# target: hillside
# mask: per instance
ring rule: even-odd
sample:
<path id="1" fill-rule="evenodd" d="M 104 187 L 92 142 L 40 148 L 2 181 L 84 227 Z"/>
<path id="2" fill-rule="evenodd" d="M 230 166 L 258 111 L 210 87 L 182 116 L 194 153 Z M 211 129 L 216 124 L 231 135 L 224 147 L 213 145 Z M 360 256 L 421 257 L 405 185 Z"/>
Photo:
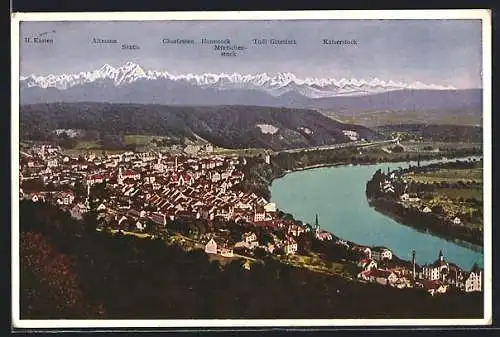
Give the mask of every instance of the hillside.
<path id="1" fill-rule="evenodd" d="M 47 139 L 55 129 L 77 129 L 97 133 L 93 140 L 101 141 L 105 135 L 124 135 L 131 134 L 165 136 L 179 139 L 185 137 L 192 139 L 200 137 L 216 145 L 227 148 L 269 148 L 275 150 L 331 144 L 350 141 L 341 131 L 346 130 L 356 131 L 361 138 L 371 140 L 381 138 L 378 134 L 363 126 L 339 123 L 313 110 L 263 107 L 257 106 L 214 106 L 206 107 L 95 103 L 52 103 L 46 104 L 24 105 L 20 107 L 20 123 L 21 137 L 27 139 Z"/>
<path id="2" fill-rule="evenodd" d="M 402 290 L 370 284 L 363 284 L 286 265 L 273 260 L 253 264 L 249 271 L 241 267 L 242 261 L 236 260 L 224 266 L 217 261 L 210 262 L 208 256 L 201 250 L 185 251 L 177 246 L 167 246 L 161 239 L 149 240 L 94 231 L 91 217 L 82 223 L 72 219 L 69 215 L 51 206 L 24 201 L 20 205 L 21 299 L 20 303 L 21 318 L 41 319 L 53 318 L 163 319 L 224 318 L 243 319 L 260 318 L 390 318 L 479 318 L 482 314 L 482 294 L 461 295 L 450 293 L 445 296 L 430 296 L 420 289 Z"/>

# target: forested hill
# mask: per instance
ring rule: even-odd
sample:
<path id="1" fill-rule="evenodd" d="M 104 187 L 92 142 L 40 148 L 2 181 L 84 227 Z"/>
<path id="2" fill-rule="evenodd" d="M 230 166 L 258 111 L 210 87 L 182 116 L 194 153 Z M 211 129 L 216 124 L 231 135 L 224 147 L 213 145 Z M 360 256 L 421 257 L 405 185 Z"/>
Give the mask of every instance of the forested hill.
<path id="1" fill-rule="evenodd" d="M 363 126 L 339 123 L 313 110 L 265 107 L 253 106 L 213 106 L 207 107 L 92 103 L 53 103 L 45 104 L 24 105 L 20 107 L 20 121 L 21 139 L 44 139 L 56 129 L 77 129 L 89 131 L 96 131 L 101 134 L 133 134 L 163 136 L 178 138 L 186 137 L 192 139 L 199 137 L 219 146 L 227 148 L 245 148 L 249 147 L 268 148 L 275 150 L 332 144 L 349 141 L 342 130 L 351 130 L 357 132 L 360 138 L 371 140 L 381 138 L 378 134 Z"/>

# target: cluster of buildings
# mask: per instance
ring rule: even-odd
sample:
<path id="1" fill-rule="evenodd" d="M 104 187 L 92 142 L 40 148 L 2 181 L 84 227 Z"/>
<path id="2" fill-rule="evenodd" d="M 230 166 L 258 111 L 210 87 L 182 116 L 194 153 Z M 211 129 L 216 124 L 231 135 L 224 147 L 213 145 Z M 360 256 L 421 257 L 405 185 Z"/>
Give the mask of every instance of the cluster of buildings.
<path id="1" fill-rule="evenodd" d="M 423 288 L 432 295 L 446 292 L 452 287 L 460 291 L 469 292 L 478 292 L 482 291 L 482 281 L 483 277 L 482 270 L 475 264 L 470 271 L 464 271 L 458 266 L 445 260 L 441 250 L 439 253 L 438 258 L 434 263 L 417 266 L 415 258 L 415 251 L 413 251 L 413 257 L 411 263 L 403 261 L 393 261 L 393 254 L 388 248 L 382 247 L 371 247 L 354 246 L 350 248 L 361 253 L 362 258 L 358 261 L 357 265 L 361 270 L 358 275 L 358 279 L 369 282 L 400 288 Z"/>
<path id="2" fill-rule="evenodd" d="M 356 141 L 360 139 L 359 135 L 356 131 L 350 130 L 342 130 L 344 135 L 348 137 L 351 141 Z"/>
<path id="3" fill-rule="evenodd" d="M 296 253 L 298 249 L 297 241 L 291 236 L 286 236 L 285 239 L 279 239 L 276 235 L 271 234 L 273 240 L 265 244 L 260 241 L 256 233 L 251 231 L 242 233 L 240 240 L 234 243 L 230 243 L 226 238 L 220 236 L 216 236 L 212 234 L 206 235 L 202 240 L 205 244 L 205 252 L 208 254 L 217 254 L 226 257 L 233 257 L 234 253 L 234 250 L 242 249 L 250 251 L 253 251 L 258 248 L 262 249 L 271 254 L 275 253 L 280 248 L 285 255 L 292 255 Z"/>
<path id="4" fill-rule="evenodd" d="M 421 199 L 417 193 L 408 193 L 409 187 L 411 183 L 411 178 L 405 179 L 400 175 L 393 172 L 380 183 L 380 191 L 385 194 L 397 197 L 399 201 L 406 208 L 418 209 L 418 211 L 424 214 L 432 214 L 433 210 L 429 203 L 425 204 Z M 462 225 L 462 219 L 455 214 L 454 216 L 450 216 L 445 220 L 455 225 Z"/>
<path id="5" fill-rule="evenodd" d="M 235 249 L 244 248 L 250 251 L 260 248 L 272 254 L 280 251 L 285 254 L 294 254 L 299 250 L 297 237 L 312 230 L 316 240 L 327 241 L 335 240 L 331 233 L 320 230 L 317 215 L 315 226 L 302 225 L 290 220 L 285 220 L 277 215 L 276 205 L 252 193 L 246 193 L 235 187 L 244 180 L 245 158 L 234 156 L 173 156 L 155 152 L 131 152 L 98 155 L 94 153 L 77 156 L 64 155 L 59 148 L 46 145 L 42 145 L 21 153 L 20 174 L 20 199 L 26 199 L 36 202 L 50 202 L 67 211 L 75 218 L 82 218 L 85 212 L 96 211 L 100 226 L 125 231 L 160 233 L 172 222 L 180 219 L 197 220 L 209 222 L 216 220 L 229 221 L 249 227 L 264 227 L 270 229 L 271 241 L 264 244 L 254 231 L 245 231 L 238 242 L 231 242 L 226 236 L 211 232 L 203 234 L 200 240 L 206 253 L 232 257 Z M 476 267 L 467 273 L 455 265 L 445 261 L 441 252 L 436 263 L 419 267 L 415 262 L 405 263 L 395 259 L 390 249 L 383 247 L 365 247 L 356 245 L 341 239 L 336 239 L 333 243 L 357 252 L 361 259 L 356 262 L 360 270 L 357 279 L 400 288 L 413 287 L 423 287 L 431 294 L 446 292 L 450 286 L 466 292 L 482 291 L 482 272 Z M 280 239 L 272 232 L 281 231 Z M 386 180 L 383 188 L 392 181 Z"/>
<path id="6" fill-rule="evenodd" d="M 193 219 L 210 222 L 216 220 L 229 221 L 282 231 L 284 235 L 282 239 L 275 238 L 275 243 L 262 247 L 271 253 L 279 247 L 287 254 L 295 254 L 298 249 L 296 238 L 311 228 L 277 217 L 276 205 L 253 193 L 246 193 L 234 187 L 244 180 L 243 169 L 247 160 L 241 157 L 209 155 L 203 156 L 173 156 L 155 152 L 130 152 L 98 155 L 94 153 L 77 156 L 64 155 L 60 148 L 47 145 L 41 145 L 21 154 L 20 177 L 20 199 L 28 199 L 34 202 L 51 202 L 68 211 L 76 218 L 82 218 L 86 212 L 93 210 L 97 212 L 100 226 L 118 230 L 157 233 L 167 227 L 168 223 L 180 219 Z M 226 256 L 231 255 L 233 245 L 219 242 L 213 234 L 210 246 L 218 245 L 218 250 L 209 247 L 207 252 L 216 252 Z M 258 246 L 257 239 L 250 236 L 235 244 L 252 250 Z M 331 234 L 317 231 L 318 238 L 325 240 L 331 239 Z"/>

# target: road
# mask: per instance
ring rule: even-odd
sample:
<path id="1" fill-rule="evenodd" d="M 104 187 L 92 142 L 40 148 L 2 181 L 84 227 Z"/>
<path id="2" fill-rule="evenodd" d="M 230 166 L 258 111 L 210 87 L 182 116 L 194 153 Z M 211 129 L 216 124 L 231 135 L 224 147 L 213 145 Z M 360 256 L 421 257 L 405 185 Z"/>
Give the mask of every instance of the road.
<path id="1" fill-rule="evenodd" d="M 31 157 L 29 158 L 34 157 L 32 155 L 23 151 L 20 151 L 20 154 L 26 156 L 27 157 Z"/>
<path id="2" fill-rule="evenodd" d="M 305 151 L 305 152 L 312 151 L 324 150 L 341 149 L 345 148 L 356 147 L 360 148 L 361 147 L 378 146 L 386 144 L 397 143 L 398 139 L 394 139 L 374 142 L 365 142 L 359 141 L 346 143 L 342 143 L 322 146 L 315 147 L 301 148 L 284 150 L 276 152 L 276 154 L 281 153 L 295 153 Z"/>

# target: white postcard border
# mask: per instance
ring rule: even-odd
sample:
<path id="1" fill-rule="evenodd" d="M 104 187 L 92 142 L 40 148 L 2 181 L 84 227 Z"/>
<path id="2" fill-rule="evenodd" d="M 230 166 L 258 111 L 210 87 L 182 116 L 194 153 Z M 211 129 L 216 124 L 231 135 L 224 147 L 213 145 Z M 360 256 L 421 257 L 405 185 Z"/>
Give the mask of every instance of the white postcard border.
<path id="1" fill-rule="evenodd" d="M 491 20 L 490 11 L 485 9 L 460 10 L 391 10 L 375 11 L 365 10 L 331 11 L 221 12 L 136 12 L 64 13 L 11 13 L 11 69 L 12 107 L 11 130 L 11 160 L 12 180 L 11 191 L 12 231 L 11 235 L 12 253 L 12 328 L 41 328 L 150 328 L 161 327 L 170 328 L 193 327 L 201 328 L 214 327 L 298 327 L 379 326 L 464 326 L 492 324 L 492 198 L 491 194 L 492 172 L 491 75 Z M 126 21 L 183 20 L 328 20 L 352 20 L 375 19 L 387 20 L 402 19 L 477 19 L 482 20 L 483 117 L 484 199 L 484 222 L 490 226 L 485 226 L 484 255 L 484 317 L 480 319 L 254 319 L 235 319 L 127 320 L 36 320 L 20 319 L 19 258 L 19 202 L 18 198 L 19 186 L 19 29 L 20 21 Z"/>

